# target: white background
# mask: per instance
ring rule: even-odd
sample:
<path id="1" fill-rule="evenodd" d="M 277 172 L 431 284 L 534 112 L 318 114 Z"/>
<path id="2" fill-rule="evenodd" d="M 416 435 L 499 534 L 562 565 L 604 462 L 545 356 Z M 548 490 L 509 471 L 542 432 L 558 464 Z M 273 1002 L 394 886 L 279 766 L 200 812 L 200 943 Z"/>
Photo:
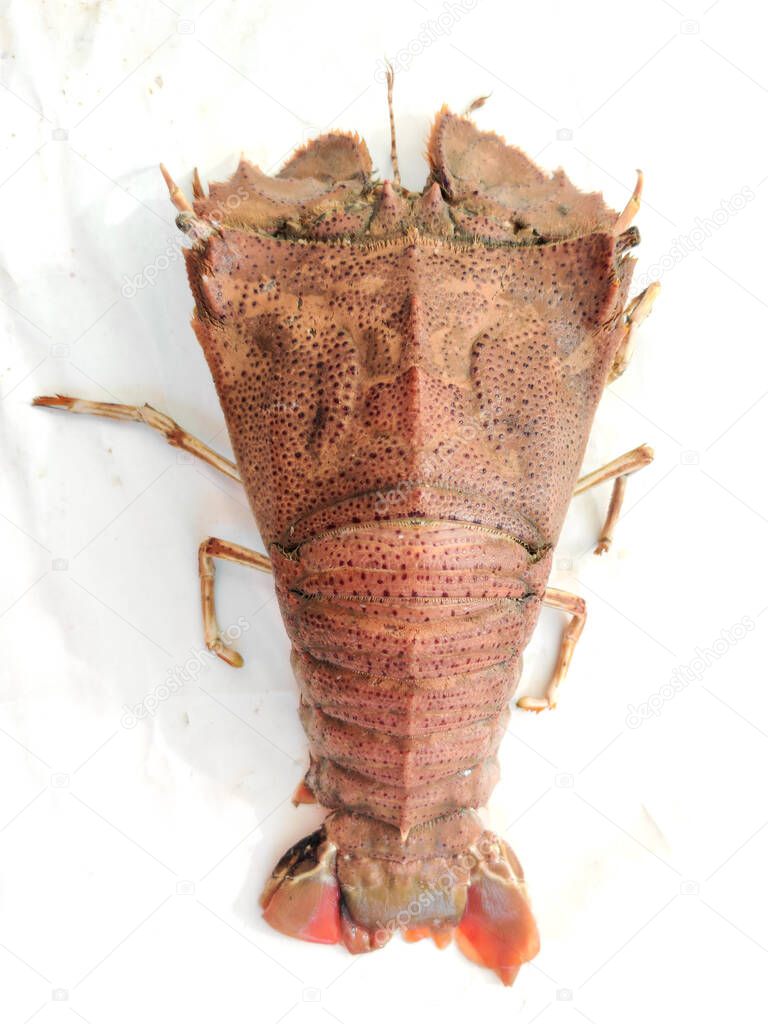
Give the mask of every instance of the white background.
<path id="1" fill-rule="evenodd" d="M 764 245 L 768 196 L 766 15 L 761 4 L 724 0 L 631 3 L 479 0 L 447 15 L 441 2 L 337 4 L 163 0 L 48 3 L 11 0 L 2 29 L 1 428 L 0 573 L 0 1000 L 3 1024 L 184 1022 L 461 1021 L 492 1013 L 523 1021 L 764 1020 L 768 917 L 763 865 L 768 857 L 765 549 L 768 517 L 765 465 L 768 289 Z M 631 479 L 615 549 L 599 560 L 590 554 L 609 497 L 607 487 L 574 501 L 552 581 L 587 598 L 590 617 L 557 712 L 537 716 L 513 713 L 488 820 L 511 841 L 525 865 L 543 939 L 542 953 L 509 991 L 457 952 L 398 940 L 367 958 L 289 940 L 267 929 L 256 907 L 259 889 L 282 850 L 316 826 L 322 812 L 288 802 L 307 762 L 285 637 L 267 577 L 231 565 L 218 568 L 220 620 L 247 618 L 239 672 L 202 654 L 196 547 L 209 533 L 256 547 L 258 538 L 239 487 L 178 454 L 145 428 L 30 408 L 33 395 L 58 391 L 107 401 L 150 402 L 222 451 L 230 450 L 210 377 L 189 324 L 191 306 L 170 205 L 156 166 L 162 158 L 188 190 L 194 163 L 209 180 L 230 173 L 240 152 L 272 171 L 306 138 L 333 126 L 361 132 L 382 174 L 389 173 L 385 92 L 376 71 L 387 54 L 397 66 L 396 101 L 404 184 L 420 188 L 427 171 L 422 155 L 430 118 L 444 101 L 460 111 L 478 94 L 493 93 L 475 119 L 622 208 L 641 165 L 647 177 L 638 277 L 661 265 L 663 290 L 628 373 L 606 393 L 584 467 L 590 469 L 645 441 L 656 448 L 655 464 Z M 525 688 L 540 689 L 553 662 L 561 616 L 547 611 L 526 658 Z M 187 664 L 187 682 L 140 722 L 125 714 Z M 655 715 L 638 725 L 627 710 L 654 698 Z M 442 13 L 443 35 L 418 39 L 422 26 Z M 670 678 L 681 669 L 693 680 L 668 700 Z M 737 641 L 722 636 L 746 616 L 751 628 Z"/>

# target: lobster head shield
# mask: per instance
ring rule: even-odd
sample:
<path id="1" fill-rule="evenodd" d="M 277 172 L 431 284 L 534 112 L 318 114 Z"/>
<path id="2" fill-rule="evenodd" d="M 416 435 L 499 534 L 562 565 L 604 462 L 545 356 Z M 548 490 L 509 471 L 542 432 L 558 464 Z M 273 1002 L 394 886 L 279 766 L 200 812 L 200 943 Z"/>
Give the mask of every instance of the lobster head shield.
<path id="1" fill-rule="evenodd" d="M 616 350 L 633 261 L 625 253 L 637 239 L 634 229 L 617 233 L 617 217 L 598 196 L 579 193 L 560 172 L 548 178 L 521 153 L 462 118 L 440 111 L 429 140 L 430 179 L 420 195 L 373 180 L 366 145 L 352 135 L 325 135 L 298 153 L 274 179 L 243 160 L 229 182 L 196 192 L 194 215 L 182 214 L 179 223 L 198 239 L 187 253 L 188 274 L 196 300 L 194 326 L 213 374 L 253 511 L 265 542 L 295 543 L 321 529 L 392 517 L 436 517 L 477 522 L 511 531 L 534 549 L 554 544 L 581 462 L 591 422 Z"/>

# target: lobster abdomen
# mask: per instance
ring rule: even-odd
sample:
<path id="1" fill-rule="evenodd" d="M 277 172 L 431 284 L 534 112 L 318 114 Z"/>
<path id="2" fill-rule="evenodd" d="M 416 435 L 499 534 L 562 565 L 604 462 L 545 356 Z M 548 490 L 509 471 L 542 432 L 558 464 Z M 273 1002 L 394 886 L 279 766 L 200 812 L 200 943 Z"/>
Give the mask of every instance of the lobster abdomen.
<path id="1" fill-rule="evenodd" d="M 322 805 L 354 811 L 398 827 L 403 832 L 453 810 L 483 806 L 498 777 L 496 752 L 508 718 L 507 705 L 519 678 L 522 653 L 537 618 L 549 568 L 550 553 L 534 553 L 506 532 L 469 523 L 424 519 L 401 519 L 352 525 L 323 532 L 287 551 L 276 545 L 273 554 L 277 590 L 285 623 L 294 646 L 293 663 L 301 689 L 301 715 L 310 743 L 311 765 L 307 781 Z"/>

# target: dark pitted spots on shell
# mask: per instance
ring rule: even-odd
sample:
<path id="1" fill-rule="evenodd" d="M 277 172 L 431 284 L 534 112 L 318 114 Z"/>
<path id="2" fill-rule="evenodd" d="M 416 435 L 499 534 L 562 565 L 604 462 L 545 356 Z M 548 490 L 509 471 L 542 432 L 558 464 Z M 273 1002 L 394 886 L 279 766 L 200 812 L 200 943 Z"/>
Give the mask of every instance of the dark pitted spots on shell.
<path id="1" fill-rule="evenodd" d="M 624 329 L 621 320 L 632 269 L 629 234 L 613 237 L 614 215 L 597 196 L 582 196 L 561 173 L 548 177 L 519 151 L 443 111 L 429 140 L 430 179 L 420 195 L 374 179 L 365 144 L 353 136 L 326 135 L 296 154 L 275 179 L 242 161 L 232 180 L 195 199 L 196 214 L 210 223 L 185 256 L 196 305 L 194 325 L 214 377 L 249 500 L 273 561 L 278 599 L 293 649 L 312 761 L 307 781 L 323 804 L 356 813 L 403 830 L 440 819 L 451 836 L 467 824 L 455 811 L 483 804 L 497 778 L 496 750 L 549 574 L 552 554 L 577 475 L 597 403 Z"/>
<path id="2" fill-rule="evenodd" d="M 617 320 L 629 282 L 623 260 L 616 262 L 614 238 L 601 234 L 532 249 L 467 247 L 416 237 L 366 246 L 287 241 L 225 228 L 187 256 L 190 278 L 199 304 L 195 327 L 211 366 L 256 517 L 266 540 L 290 540 L 290 531 L 308 517 L 321 518 L 321 528 L 353 521 L 428 513 L 434 499 L 434 513 L 472 520 L 471 506 L 486 525 L 517 529 L 514 520 L 522 514 L 546 544 L 556 535 L 584 447 L 595 405 L 621 333 Z"/>

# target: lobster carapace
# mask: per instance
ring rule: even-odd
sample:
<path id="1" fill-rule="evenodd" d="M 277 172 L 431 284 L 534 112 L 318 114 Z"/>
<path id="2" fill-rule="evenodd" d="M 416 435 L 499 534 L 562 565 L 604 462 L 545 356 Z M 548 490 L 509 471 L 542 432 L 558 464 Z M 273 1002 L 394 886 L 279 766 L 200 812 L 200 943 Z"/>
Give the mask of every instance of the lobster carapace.
<path id="1" fill-rule="evenodd" d="M 289 849 L 263 891 L 264 916 L 276 929 L 314 942 L 344 942 L 353 953 L 381 947 L 397 929 L 412 940 L 431 935 L 440 946 L 455 938 L 463 951 L 510 983 L 539 943 L 519 863 L 506 842 L 485 829 L 478 814 L 498 778 L 497 749 L 507 723 L 524 649 L 545 601 L 570 613 L 557 666 L 545 696 L 520 700 L 529 711 L 552 706 L 586 616 L 582 599 L 547 586 L 553 552 L 572 494 L 606 479 L 616 481 L 599 551 L 608 547 L 628 475 L 653 457 L 644 445 L 578 481 L 591 423 L 603 389 L 626 365 L 634 330 L 651 307 L 655 285 L 628 303 L 640 184 L 622 215 L 609 209 L 598 194 L 581 194 L 560 171 L 550 177 L 498 137 L 443 109 L 436 118 L 428 141 L 429 179 L 419 193 L 375 179 L 365 142 L 346 134 L 326 134 L 299 150 L 274 178 L 243 160 L 230 180 L 204 190 L 196 172 L 191 204 L 166 173 L 180 226 L 193 240 L 185 259 L 196 306 L 193 324 L 219 393 L 236 459 L 235 467 L 150 407 L 111 406 L 58 396 L 38 403 L 145 421 L 177 443 L 242 480 L 269 557 L 211 538 L 201 546 L 200 563 L 207 644 L 233 665 L 241 660 L 220 638 L 213 608 L 213 558 L 225 558 L 272 571 L 300 691 L 300 713 L 311 747 L 309 768 L 296 800 L 315 799 L 332 811 L 321 829 Z"/>

